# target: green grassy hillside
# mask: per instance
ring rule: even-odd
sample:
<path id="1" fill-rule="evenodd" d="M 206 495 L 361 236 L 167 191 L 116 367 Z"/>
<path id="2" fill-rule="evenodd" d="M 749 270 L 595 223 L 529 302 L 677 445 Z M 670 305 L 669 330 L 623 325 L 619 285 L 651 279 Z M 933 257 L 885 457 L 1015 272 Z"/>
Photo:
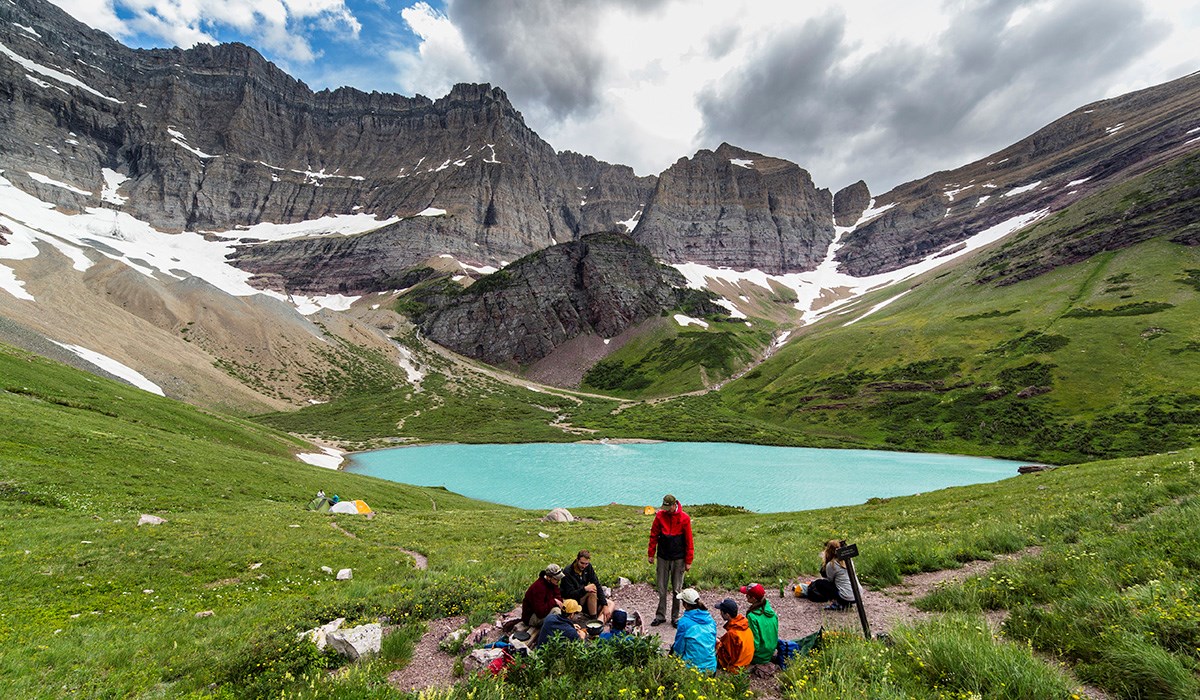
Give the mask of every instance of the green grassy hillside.
<path id="1" fill-rule="evenodd" d="M 590 521 L 552 526 L 533 513 L 476 502 L 436 489 L 409 487 L 303 465 L 287 457 L 298 445 L 283 435 L 234 419 L 206 413 L 6 348 L 0 354 L 0 419 L 7 428 L 0 440 L 0 643 L 0 695 L 7 697 L 281 697 L 397 697 L 384 680 L 407 656 L 404 641 L 419 634 L 425 620 L 458 613 L 476 621 L 515 605 L 523 588 L 547 561 L 567 561 L 580 546 L 594 550 L 606 576 L 650 580 L 644 556 L 646 518 L 627 505 L 580 510 Z M 1035 544 L 1051 544 L 1046 563 L 1081 560 L 1090 568 L 1056 570 L 1113 577 L 1109 596 L 1131 592 L 1120 616 L 1110 617 L 1113 636 L 1165 629 L 1162 608 L 1138 604 L 1152 579 L 1171 587 L 1171 615 L 1196 615 L 1195 599 L 1180 590 L 1197 576 L 1193 500 L 1200 487 L 1192 452 L 1082 465 L 988 484 L 805 513 L 698 515 L 695 524 L 699 555 L 690 580 L 702 587 L 813 575 L 812 554 L 830 536 L 859 542 L 862 578 L 871 587 L 896 582 L 905 573 L 937 569 Z M 859 693 L 869 687 L 892 688 L 890 697 L 944 697 L 945 690 L 1012 698 L 1036 686 L 1045 697 L 1069 697 L 1068 687 L 1021 647 L 995 641 L 954 620 L 897 632 L 898 648 L 840 638 L 789 682 L 787 698 Z M 1142 664 L 1128 652 L 1116 660 L 1084 650 L 1083 631 L 1067 626 L 1050 639 L 1041 628 L 1020 627 L 1032 612 L 1014 616 L 1013 634 L 1087 665 L 1089 677 L 1117 688 L 1120 667 L 1194 688 L 1195 658 L 1175 641 L 1142 640 L 1153 661 Z M 380 658 L 335 676 L 325 671 L 340 664 L 297 642 L 294 633 L 339 616 L 370 622 L 384 614 L 401 627 Z M 653 660 L 647 668 L 586 681 L 602 697 L 620 697 L 620 688 L 707 692 L 710 697 L 731 697 L 740 690 Z M 368 501 L 379 512 L 375 519 L 308 513 L 303 506 L 317 488 Z M 568 677 L 545 682 L 527 674 L 524 686 L 462 687 L 480 697 L 556 697 L 577 692 Z M 959 668 L 952 683 L 921 669 L 949 670 L 945 646 L 965 649 L 970 668 Z M 1141 568 L 1128 563 L 1148 533 L 1167 543 Z M 1024 591 L 1036 607 L 1062 583 L 1038 581 Z M 321 567 L 354 568 L 353 581 L 335 582 Z M 147 511 L 168 519 L 164 525 L 137 527 L 138 515 Z M 427 555 L 430 569 L 419 572 L 403 548 Z M 1028 672 L 1042 679 L 1023 686 L 1010 679 Z"/>

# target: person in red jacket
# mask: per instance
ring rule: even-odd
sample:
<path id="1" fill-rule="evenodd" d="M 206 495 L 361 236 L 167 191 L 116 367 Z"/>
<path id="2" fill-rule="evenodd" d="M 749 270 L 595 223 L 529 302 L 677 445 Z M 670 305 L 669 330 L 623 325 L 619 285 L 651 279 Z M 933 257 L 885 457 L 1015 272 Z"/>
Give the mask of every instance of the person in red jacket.
<path id="1" fill-rule="evenodd" d="M 531 627 L 539 627 L 553 608 L 560 607 L 564 604 L 560 588 L 560 584 L 565 575 L 560 566 L 556 564 L 550 564 L 540 572 L 538 579 L 531 584 L 527 590 L 523 599 L 521 618 L 523 622 Z"/>
<path id="2" fill-rule="evenodd" d="M 651 623 L 652 627 L 662 624 L 666 621 L 667 596 L 671 597 L 671 620 L 673 627 L 680 616 L 678 594 L 683 589 L 685 572 L 690 570 L 693 560 L 694 549 L 690 516 L 684 512 L 681 505 L 672 494 L 664 496 L 661 509 L 656 512 L 649 539 L 648 550 L 648 563 L 655 563 L 657 553 L 656 580 L 659 599 L 655 617 Z"/>

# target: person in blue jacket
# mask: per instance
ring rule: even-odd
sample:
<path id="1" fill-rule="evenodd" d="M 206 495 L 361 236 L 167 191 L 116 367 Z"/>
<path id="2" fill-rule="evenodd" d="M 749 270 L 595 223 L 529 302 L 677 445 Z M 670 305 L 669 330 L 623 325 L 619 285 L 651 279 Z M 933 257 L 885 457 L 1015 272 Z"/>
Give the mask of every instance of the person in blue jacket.
<path id="1" fill-rule="evenodd" d="M 716 623 L 711 614 L 701 602 L 697 591 L 692 588 L 685 588 L 675 597 L 682 602 L 685 611 L 679 618 L 671 653 L 681 658 L 689 665 L 701 671 L 715 671 L 717 665 L 716 654 Z"/>

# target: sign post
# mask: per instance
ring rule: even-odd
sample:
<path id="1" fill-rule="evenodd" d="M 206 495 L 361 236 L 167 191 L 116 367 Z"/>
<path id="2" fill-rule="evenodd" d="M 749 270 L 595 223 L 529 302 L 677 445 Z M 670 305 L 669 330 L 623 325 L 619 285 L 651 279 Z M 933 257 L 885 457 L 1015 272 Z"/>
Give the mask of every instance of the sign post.
<path id="1" fill-rule="evenodd" d="M 845 540 L 841 540 L 835 553 L 838 559 L 844 560 L 856 599 L 856 605 L 864 636 L 868 640 L 872 639 L 860 588 L 852 559 L 859 554 L 856 544 L 846 544 Z"/>

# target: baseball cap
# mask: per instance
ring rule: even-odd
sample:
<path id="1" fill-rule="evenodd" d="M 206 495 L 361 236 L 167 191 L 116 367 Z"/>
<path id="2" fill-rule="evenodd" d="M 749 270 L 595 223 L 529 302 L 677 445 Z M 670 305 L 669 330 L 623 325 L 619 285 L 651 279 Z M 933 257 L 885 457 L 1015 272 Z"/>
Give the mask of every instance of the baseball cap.
<path id="1" fill-rule="evenodd" d="M 625 629 L 627 622 L 628 616 L 626 611 L 622 609 L 617 609 L 612 614 L 610 621 L 612 630 L 617 631 Z"/>
<path id="2" fill-rule="evenodd" d="M 736 602 L 730 598 L 726 598 L 717 604 L 716 608 L 720 611 L 732 616 L 736 616 L 738 613 L 738 606 Z"/>
<path id="3" fill-rule="evenodd" d="M 565 599 L 562 608 L 565 614 L 569 615 L 578 613 L 582 611 L 582 607 L 575 599 Z"/>
<path id="4" fill-rule="evenodd" d="M 566 576 L 562 569 L 558 564 L 548 564 L 544 570 L 544 574 L 558 581 L 560 581 Z"/>
<path id="5" fill-rule="evenodd" d="M 757 598 L 761 598 L 765 597 L 765 589 L 761 584 L 755 583 L 751 583 L 740 588 L 740 591 L 748 596 L 752 596 Z"/>
<path id="6" fill-rule="evenodd" d="M 690 605 L 694 605 L 698 603 L 700 598 L 699 593 L 693 588 L 684 588 L 676 597 L 676 598 Z"/>
<path id="7" fill-rule="evenodd" d="M 670 494 L 668 494 L 663 497 L 662 506 L 664 508 L 670 507 L 676 505 L 677 501 L 676 497 Z"/>

